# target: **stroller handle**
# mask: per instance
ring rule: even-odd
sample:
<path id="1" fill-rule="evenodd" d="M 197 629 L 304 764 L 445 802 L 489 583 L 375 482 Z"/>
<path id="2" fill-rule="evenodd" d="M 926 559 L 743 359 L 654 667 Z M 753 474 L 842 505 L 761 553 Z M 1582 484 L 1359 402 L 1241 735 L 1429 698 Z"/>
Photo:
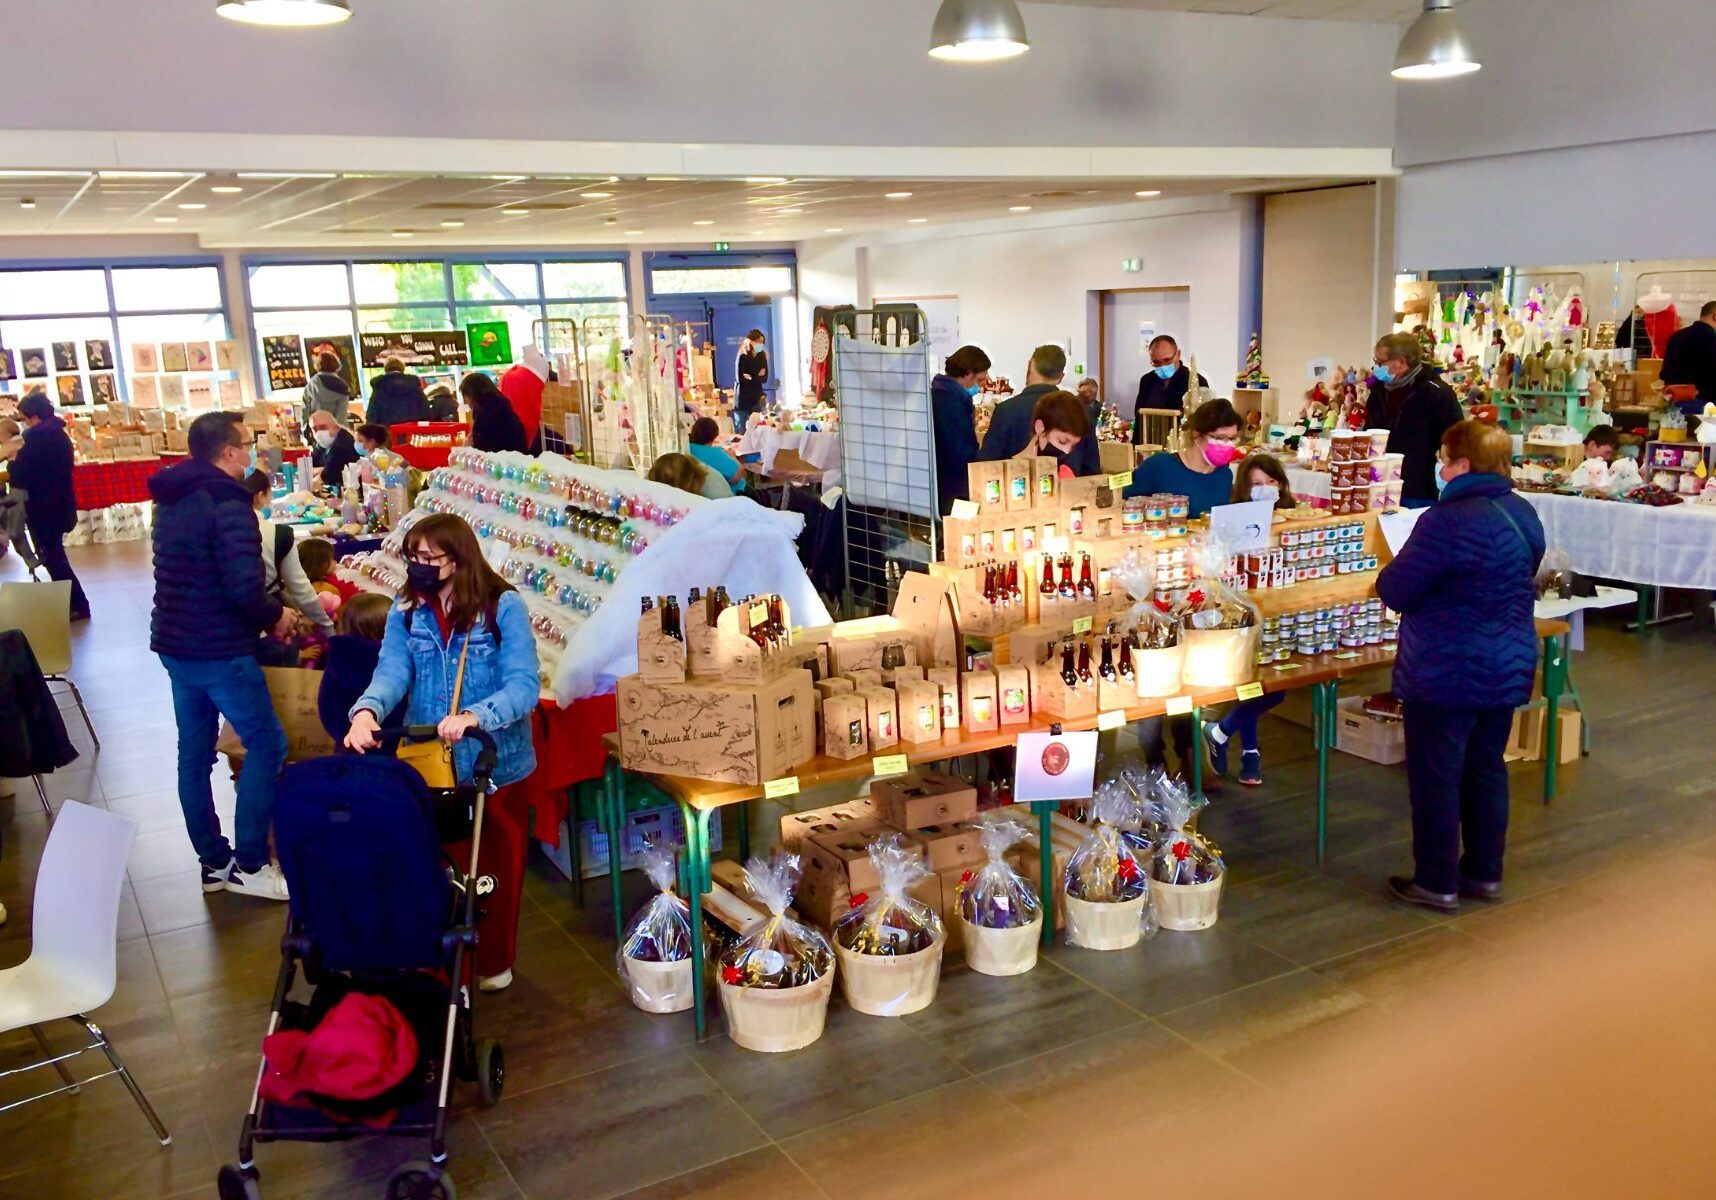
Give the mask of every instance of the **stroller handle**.
<path id="1" fill-rule="evenodd" d="M 466 730 L 463 736 L 478 743 L 479 749 L 473 768 L 474 774 L 485 779 L 492 775 L 498 761 L 497 747 L 492 735 L 478 727 L 472 726 Z M 376 735 L 377 739 L 400 738 L 415 741 L 431 740 L 437 738 L 437 726 L 432 724 L 395 726 L 377 730 Z"/>

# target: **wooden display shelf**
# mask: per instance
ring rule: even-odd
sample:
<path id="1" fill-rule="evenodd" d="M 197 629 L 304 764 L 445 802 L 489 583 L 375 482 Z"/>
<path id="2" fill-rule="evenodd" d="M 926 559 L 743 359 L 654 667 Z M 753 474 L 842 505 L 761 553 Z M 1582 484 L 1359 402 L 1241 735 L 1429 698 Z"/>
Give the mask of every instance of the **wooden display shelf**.
<path id="1" fill-rule="evenodd" d="M 1367 571 L 1279 589 L 1264 589 L 1245 593 L 1265 618 L 1278 616 L 1282 614 L 1354 602 L 1370 598 L 1376 594 L 1376 581 L 1380 571 Z"/>

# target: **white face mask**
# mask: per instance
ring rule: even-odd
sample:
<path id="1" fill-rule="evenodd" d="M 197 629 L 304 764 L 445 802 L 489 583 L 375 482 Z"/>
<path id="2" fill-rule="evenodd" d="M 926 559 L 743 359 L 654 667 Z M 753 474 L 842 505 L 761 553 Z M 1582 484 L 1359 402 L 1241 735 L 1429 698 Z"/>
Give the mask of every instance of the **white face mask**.
<path id="1" fill-rule="evenodd" d="M 1254 485 L 1251 490 L 1251 501 L 1268 501 L 1273 504 L 1279 501 L 1281 494 L 1280 486 L 1271 484 L 1272 485 Z"/>
<path id="2" fill-rule="evenodd" d="M 328 448 L 334 441 L 336 435 L 334 431 L 325 429 L 316 429 L 313 434 L 314 439 L 318 446 L 324 449 Z"/>

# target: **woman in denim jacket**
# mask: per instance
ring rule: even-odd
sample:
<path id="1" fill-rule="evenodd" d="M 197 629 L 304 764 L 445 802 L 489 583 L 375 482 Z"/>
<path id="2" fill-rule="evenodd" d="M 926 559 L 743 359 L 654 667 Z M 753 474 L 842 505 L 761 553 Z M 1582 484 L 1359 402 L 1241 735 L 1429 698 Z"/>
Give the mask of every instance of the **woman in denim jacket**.
<path id="1" fill-rule="evenodd" d="M 345 744 L 360 753 L 378 747 L 379 718 L 405 701 L 407 724 L 437 726 L 442 740 L 452 744 L 459 778 L 469 780 L 478 747 L 462 739 L 469 728 L 479 727 L 494 738 L 499 756 L 493 779 L 498 789 L 488 802 L 482 836 L 481 870 L 496 879 L 496 888 L 483 905 L 475 959 L 481 989 L 497 991 L 511 983 L 527 846 L 528 800 L 520 784 L 536 767 L 530 724 L 540 691 L 535 641 L 524 601 L 486 562 L 472 529 L 456 515 L 438 514 L 421 519 L 406 532 L 402 552 L 407 564 L 407 584 L 388 618 L 377 667 L 366 691 L 352 706 Z M 466 658 L 458 712 L 450 714 L 461 654 Z"/>

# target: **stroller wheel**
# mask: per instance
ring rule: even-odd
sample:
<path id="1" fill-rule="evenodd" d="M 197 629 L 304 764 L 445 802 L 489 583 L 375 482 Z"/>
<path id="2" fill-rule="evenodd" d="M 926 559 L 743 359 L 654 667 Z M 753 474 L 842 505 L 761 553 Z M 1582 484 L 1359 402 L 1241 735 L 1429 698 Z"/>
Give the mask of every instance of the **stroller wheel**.
<path id="1" fill-rule="evenodd" d="M 480 1096 L 484 1104 L 492 1106 L 499 1102 L 504 1089 L 505 1077 L 505 1056 L 501 1044 L 493 1039 L 484 1039 L 477 1046 L 477 1080 Z"/>
<path id="2" fill-rule="evenodd" d="M 217 1176 L 217 1189 L 219 1200 L 260 1200 L 261 1195 L 257 1173 L 253 1170 L 247 1173 L 234 1165 L 228 1164 L 221 1167 Z"/>
<path id="3" fill-rule="evenodd" d="M 450 1176 L 444 1173 L 434 1182 L 430 1182 L 430 1164 L 420 1159 L 400 1165 L 389 1175 L 384 1188 L 384 1200 L 457 1200 L 456 1188 Z"/>

